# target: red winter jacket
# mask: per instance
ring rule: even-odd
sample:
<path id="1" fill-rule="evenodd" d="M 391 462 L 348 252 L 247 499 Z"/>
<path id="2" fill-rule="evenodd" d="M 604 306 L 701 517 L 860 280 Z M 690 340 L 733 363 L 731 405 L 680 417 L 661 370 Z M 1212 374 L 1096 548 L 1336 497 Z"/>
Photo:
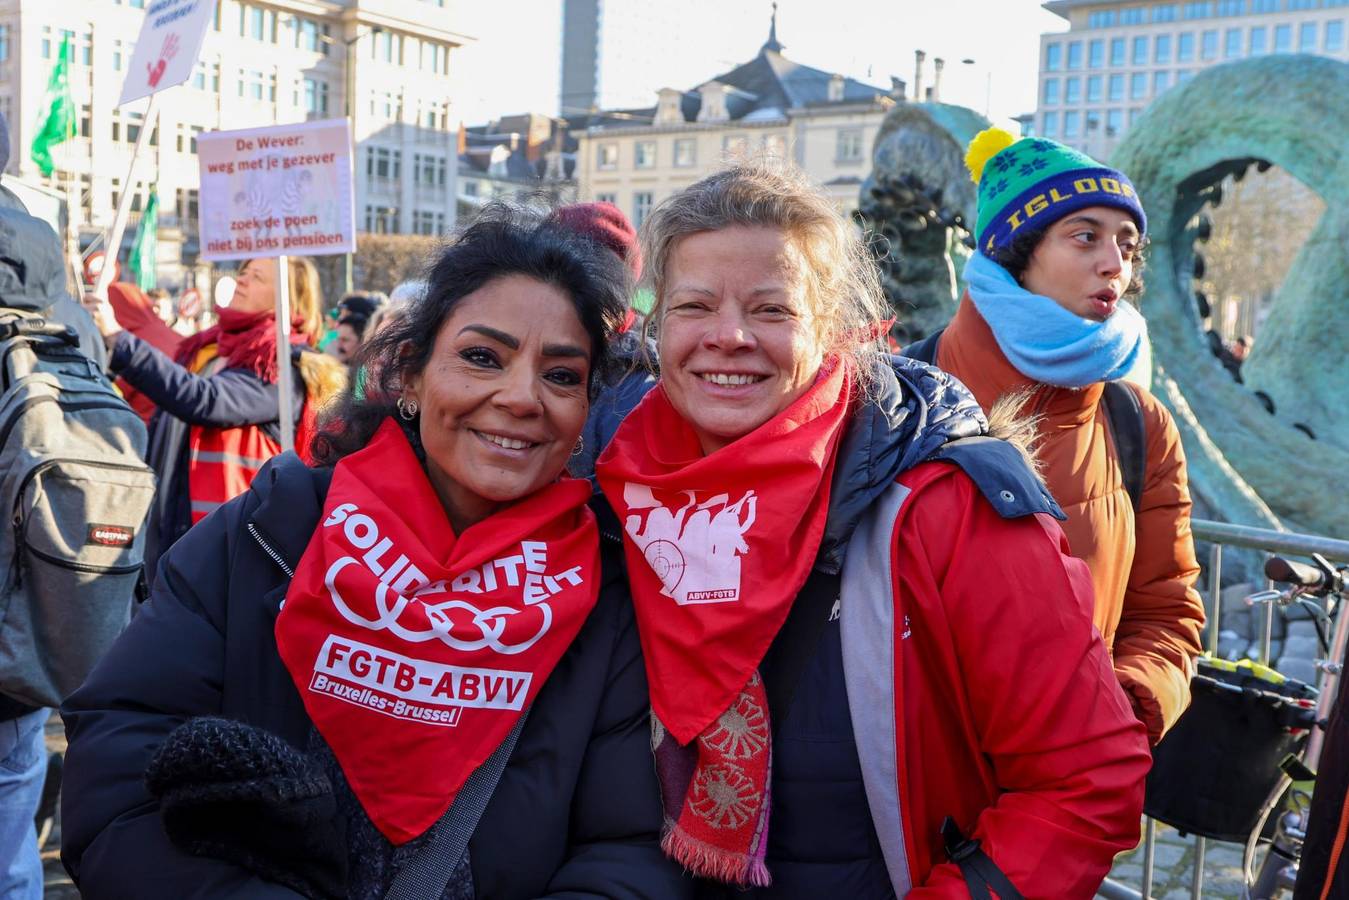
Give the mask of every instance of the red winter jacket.
<path id="1" fill-rule="evenodd" d="M 913 889 L 908 898 L 969 897 L 964 879 L 941 847 L 940 825 L 948 814 L 975 839 L 1026 898 L 1091 898 L 1117 854 L 1137 844 L 1149 753 L 1146 737 L 1114 675 L 1106 648 L 1092 622 L 1091 578 L 1084 563 L 1070 556 L 1062 530 L 1046 515 L 1003 519 L 961 471 L 949 463 L 924 463 L 902 474 L 897 483 L 912 492 L 899 510 L 888 539 L 894 610 L 894 697 L 899 700 L 894 733 L 905 848 Z M 887 717 L 854 710 L 854 727 L 866 772 L 868 730 L 888 728 Z M 863 548 L 855 537 L 848 547 L 848 566 Z M 850 649 L 846 622 L 849 597 L 845 573 L 845 660 Z"/>

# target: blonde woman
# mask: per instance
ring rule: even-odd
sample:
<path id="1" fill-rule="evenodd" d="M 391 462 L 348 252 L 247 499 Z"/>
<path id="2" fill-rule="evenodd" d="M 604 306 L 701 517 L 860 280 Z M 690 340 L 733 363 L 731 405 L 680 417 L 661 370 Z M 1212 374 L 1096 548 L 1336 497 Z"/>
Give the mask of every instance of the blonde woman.
<path id="1" fill-rule="evenodd" d="M 148 460 L 159 477 L 159 490 L 151 515 L 146 547 L 147 572 L 152 578 L 158 556 L 209 512 L 246 490 L 260 466 L 280 451 L 276 313 L 278 260 L 254 258 L 241 267 L 230 306 L 218 310 L 218 325 L 183 340 L 172 358 L 120 327 L 105 303 L 91 309 L 109 350 L 109 370 L 149 398 L 159 410 L 151 422 Z M 343 386 L 346 373 L 337 362 L 303 350 L 313 345 L 320 330 L 321 295 L 317 271 L 307 259 L 291 257 L 288 267 L 292 319 L 288 339 L 293 347 L 295 424 L 299 426 L 296 447 L 306 447 L 317 409 Z"/>
<path id="2" fill-rule="evenodd" d="M 1068 554 L 1055 505 L 1016 446 L 992 437 L 977 403 L 954 379 L 926 365 L 881 355 L 876 338 L 884 329 L 877 274 L 861 242 L 831 204 L 796 174 L 745 164 L 711 176 L 666 200 L 646 221 L 643 248 L 654 290 L 660 382 L 625 420 L 597 464 L 598 479 L 621 524 L 652 698 L 667 853 L 707 880 L 705 896 L 808 897 L 978 897 L 1091 897 L 1115 856 L 1136 843 L 1149 751 L 1091 620 L 1090 574 Z"/>

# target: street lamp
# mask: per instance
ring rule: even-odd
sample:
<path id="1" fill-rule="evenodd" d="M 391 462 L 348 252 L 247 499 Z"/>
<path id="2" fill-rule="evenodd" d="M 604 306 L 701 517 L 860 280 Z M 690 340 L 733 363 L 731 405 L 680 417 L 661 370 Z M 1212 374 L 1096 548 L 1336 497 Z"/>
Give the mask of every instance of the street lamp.
<path id="1" fill-rule="evenodd" d="M 991 109 L 991 84 L 992 74 L 991 69 L 986 72 L 986 80 L 985 103 L 984 114 L 985 118 L 989 118 Z M 965 58 L 961 60 L 963 65 L 974 67 L 978 62 L 973 58 Z"/>

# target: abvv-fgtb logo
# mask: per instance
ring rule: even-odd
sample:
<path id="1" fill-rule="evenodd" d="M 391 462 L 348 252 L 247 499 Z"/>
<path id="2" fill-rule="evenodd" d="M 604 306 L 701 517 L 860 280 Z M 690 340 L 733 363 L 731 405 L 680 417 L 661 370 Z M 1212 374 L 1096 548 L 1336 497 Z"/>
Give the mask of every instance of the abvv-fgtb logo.
<path id="1" fill-rule="evenodd" d="M 755 523 L 757 497 L 751 489 L 733 503 L 726 492 L 699 501 L 696 491 L 681 491 L 671 505 L 662 504 L 648 485 L 629 483 L 624 486 L 624 499 L 628 509 L 625 530 L 662 584 L 662 593 L 681 605 L 733 602 L 740 598 L 742 557 L 749 549 L 744 537 Z"/>

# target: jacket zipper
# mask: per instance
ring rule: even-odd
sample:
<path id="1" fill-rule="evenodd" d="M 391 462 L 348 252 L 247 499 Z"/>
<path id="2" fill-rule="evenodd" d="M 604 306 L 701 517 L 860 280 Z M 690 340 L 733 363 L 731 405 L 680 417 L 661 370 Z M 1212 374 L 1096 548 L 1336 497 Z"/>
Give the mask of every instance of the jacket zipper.
<path id="1" fill-rule="evenodd" d="M 29 484 L 39 475 L 51 468 L 62 463 L 68 463 L 90 467 L 151 474 L 148 467 L 128 464 L 110 463 L 85 460 L 74 458 L 58 458 L 49 459 L 32 468 L 24 477 L 18 486 L 13 514 L 16 526 L 18 524 L 20 507 Z"/>
<path id="2" fill-rule="evenodd" d="M 22 547 L 26 552 L 52 565 L 71 570 L 96 574 L 122 575 L 137 571 L 141 568 L 141 564 L 129 564 L 117 566 L 101 566 L 83 563 L 66 561 L 27 545 L 25 535 L 25 542 Z"/>
<path id="3" fill-rule="evenodd" d="M 285 562 L 284 558 L 265 541 L 256 528 L 253 522 L 249 521 L 246 526 L 248 531 L 268 556 L 278 565 L 288 578 L 294 578 L 294 570 Z"/>

